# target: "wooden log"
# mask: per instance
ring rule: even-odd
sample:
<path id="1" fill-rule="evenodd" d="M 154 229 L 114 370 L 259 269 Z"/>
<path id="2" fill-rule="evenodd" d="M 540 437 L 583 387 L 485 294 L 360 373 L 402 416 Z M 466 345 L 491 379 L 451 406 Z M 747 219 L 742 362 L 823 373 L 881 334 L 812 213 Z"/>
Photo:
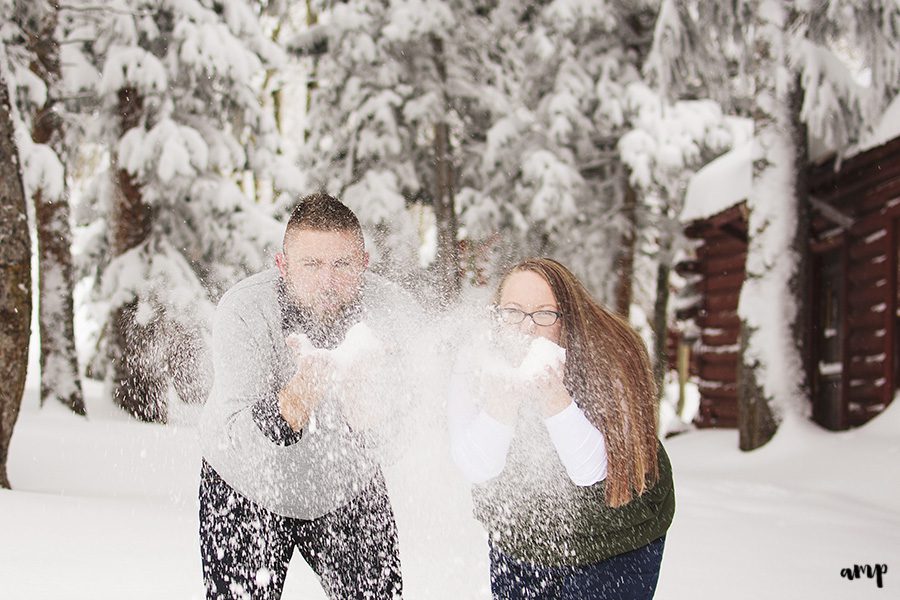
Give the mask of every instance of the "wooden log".
<path id="1" fill-rule="evenodd" d="M 747 210 L 745 202 L 740 202 L 710 217 L 708 221 L 713 227 L 720 228 L 727 225 L 740 226 L 746 231 Z"/>
<path id="2" fill-rule="evenodd" d="M 879 237 L 868 241 L 862 240 L 855 243 L 851 242 L 849 249 L 849 253 L 851 264 L 868 259 L 886 255 L 887 250 L 886 237 Z"/>
<path id="3" fill-rule="evenodd" d="M 869 150 L 842 161 L 840 169 L 835 169 L 837 158 L 832 158 L 819 164 L 810 166 L 808 174 L 811 190 L 816 191 L 820 188 L 826 188 L 831 187 L 841 180 L 843 171 L 877 168 L 884 160 L 900 153 L 900 138 L 889 141 L 885 144 Z"/>
<path id="4" fill-rule="evenodd" d="M 686 237 L 690 239 L 703 239 L 711 228 L 710 224 L 705 220 L 698 220 L 686 225 L 683 231 Z"/>
<path id="5" fill-rule="evenodd" d="M 736 365 L 730 365 L 722 363 L 708 363 L 700 363 L 699 373 L 699 377 L 706 381 L 727 384 L 735 384 L 737 379 L 736 375 Z"/>
<path id="6" fill-rule="evenodd" d="M 884 374 L 886 391 L 886 403 L 890 401 L 897 385 L 896 372 L 894 366 L 896 358 L 895 354 L 897 346 L 897 331 L 898 255 L 898 243 L 897 220 L 893 219 L 887 230 L 887 243 L 888 251 L 887 280 L 885 285 L 887 298 L 886 322 L 884 346 L 886 350 L 885 354 L 889 357 Z"/>
<path id="7" fill-rule="evenodd" d="M 884 178 L 875 178 L 869 182 L 869 187 L 865 188 L 862 194 L 854 200 L 849 198 L 845 202 L 848 204 L 852 203 L 857 207 L 858 215 L 864 215 L 877 214 L 891 200 L 900 194 L 900 168 L 894 172 L 892 177 Z M 900 162 L 900 160 L 895 160 L 895 162 Z"/>
<path id="8" fill-rule="evenodd" d="M 736 311 L 738 306 L 740 291 L 730 291 L 723 293 L 707 293 L 705 309 L 711 312 L 724 311 Z"/>
<path id="9" fill-rule="evenodd" d="M 746 252 L 739 252 L 728 255 L 716 256 L 711 256 L 707 258 L 704 264 L 704 272 L 708 274 L 724 274 L 739 273 L 743 274 L 745 272 Z"/>
<path id="10" fill-rule="evenodd" d="M 701 350 L 697 350 L 698 359 L 698 363 L 701 367 L 705 364 L 727 364 L 725 365 L 732 364 L 736 368 L 738 357 L 737 351 L 731 352 L 713 352 Z"/>
<path id="11" fill-rule="evenodd" d="M 887 270 L 886 265 L 887 261 L 876 263 L 869 261 L 856 265 L 851 264 L 847 276 L 851 288 L 879 287 L 879 282 L 884 282 L 880 285 L 886 285 Z"/>
<path id="12" fill-rule="evenodd" d="M 885 337 L 871 336 L 873 335 L 861 336 L 851 335 L 849 341 L 849 351 L 851 355 L 868 354 L 877 354 L 885 351 Z"/>
<path id="13" fill-rule="evenodd" d="M 871 310 L 871 307 L 861 307 L 861 309 L 856 311 L 851 311 L 848 315 L 848 324 L 850 330 L 878 327 L 883 327 L 885 320 L 885 311 L 879 312 Z"/>
<path id="14" fill-rule="evenodd" d="M 850 233 L 853 238 L 865 238 L 881 230 L 885 229 L 885 219 L 880 217 L 880 210 L 875 213 L 863 217 L 857 220 L 850 229 Z"/>
<path id="15" fill-rule="evenodd" d="M 736 398 L 728 399 L 720 399 L 701 397 L 701 401 L 695 423 L 699 427 L 728 427 L 733 428 L 737 426 L 738 404 Z"/>
<path id="16" fill-rule="evenodd" d="M 873 401 L 873 399 L 883 399 L 885 391 L 884 381 L 879 380 L 863 380 L 864 383 L 852 382 L 849 388 L 849 396 L 852 401 Z"/>
<path id="17" fill-rule="evenodd" d="M 720 234 L 706 239 L 705 242 L 698 251 L 698 257 L 705 259 L 713 257 L 717 257 L 730 256 L 741 253 L 746 253 L 747 249 L 747 244 L 733 237 Z"/>
<path id="18" fill-rule="evenodd" d="M 883 360 L 866 360 L 862 357 L 857 357 L 857 359 L 851 359 L 849 363 L 846 367 L 847 374 L 850 379 L 862 379 L 875 380 L 883 375 L 885 366 Z"/>
<path id="19" fill-rule="evenodd" d="M 718 331 L 718 333 L 701 333 L 701 338 L 705 346 L 730 346 L 738 343 L 739 335 L 739 328 L 730 328 L 728 329 L 713 329 L 713 331 Z"/>
<path id="20" fill-rule="evenodd" d="M 744 279 L 744 273 L 740 272 L 736 272 L 728 275 L 714 275 L 710 274 L 705 281 L 706 289 L 707 293 L 718 292 L 723 292 L 740 293 Z"/>
<path id="21" fill-rule="evenodd" d="M 722 422 L 723 421 L 736 423 L 739 412 L 738 404 L 736 401 L 732 402 L 721 400 L 714 403 L 716 404 L 708 409 L 714 419 L 718 422 Z"/>
<path id="22" fill-rule="evenodd" d="M 882 280 L 882 285 L 858 286 L 850 285 L 848 289 L 848 301 L 851 306 L 856 306 L 861 307 L 889 301 L 891 294 L 895 292 L 887 287 L 886 280 Z"/>
<path id="23" fill-rule="evenodd" d="M 848 410 L 848 419 L 851 427 L 857 427 L 863 425 L 883 412 L 886 407 L 885 402 L 880 401 L 861 404 L 853 403 Z"/>
<path id="24" fill-rule="evenodd" d="M 839 170 L 833 171 L 833 161 L 830 174 L 818 167 L 811 173 L 810 192 L 818 198 L 839 208 L 846 208 L 855 215 L 865 214 L 857 202 L 867 190 L 893 180 L 900 176 L 900 161 L 895 159 L 899 148 L 891 141 L 886 145 L 862 154 L 842 164 Z"/>
<path id="25" fill-rule="evenodd" d="M 698 325 L 707 328 L 715 328 L 740 330 L 740 320 L 737 314 L 736 306 L 730 309 L 720 310 L 709 310 L 709 306 L 704 314 L 698 319 Z"/>
<path id="26" fill-rule="evenodd" d="M 717 384 L 717 387 L 712 387 L 698 386 L 700 390 L 701 399 L 706 399 L 710 401 L 727 400 L 732 400 L 736 401 L 737 397 L 737 393 L 736 386 L 728 384 L 720 385 Z"/>

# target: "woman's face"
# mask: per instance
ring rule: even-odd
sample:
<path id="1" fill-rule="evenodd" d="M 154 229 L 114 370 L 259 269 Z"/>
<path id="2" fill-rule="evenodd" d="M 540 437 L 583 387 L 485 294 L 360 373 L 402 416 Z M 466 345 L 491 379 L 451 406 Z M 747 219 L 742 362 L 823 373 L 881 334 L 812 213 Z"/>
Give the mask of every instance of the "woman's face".
<path id="1" fill-rule="evenodd" d="M 538 313 L 531 317 L 526 316 L 520 323 L 506 325 L 516 328 L 524 334 L 543 337 L 559 345 L 563 319 L 559 318 L 551 325 L 539 325 L 535 321 L 552 320 L 552 316 L 546 313 L 551 312 L 560 313 L 557 301 L 549 285 L 542 276 L 532 271 L 513 271 L 502 284 L 499 305 L 501 315 L 507 323 L 523 315 L 513 311 L 525 313 Z"/>

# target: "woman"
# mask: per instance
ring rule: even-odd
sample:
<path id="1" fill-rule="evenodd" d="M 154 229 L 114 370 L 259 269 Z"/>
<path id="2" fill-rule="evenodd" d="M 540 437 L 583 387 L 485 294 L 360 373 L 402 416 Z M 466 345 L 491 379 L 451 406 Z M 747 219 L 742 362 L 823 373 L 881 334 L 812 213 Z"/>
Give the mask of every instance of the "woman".
<path id="1" fill-rule="evenodd" d="M 504 326 L 494 340 L 509 337 L 510 330 L 535 338 L 544 338 L 565 349 L 564 366 L 549 366 L 540 377 L 530 380 L 515 376 L 515 369 L 492 369 L 476 351 L 460 354 L 475 359 L 457 361 L 447 409 L 454 461 L 473 484 L 475 514 L 489 532 L 492 593 L 498 599 L 542 598 L 579 599 L 595 598 L 652 599 L 658 578 L 665 536 L 674 515 L 675 500 L 669 460 L 656 435 L 656 388 L 643 342 L 627 323 L 598 305 L 572 273 L 557 261 L 540 258 L 527 260 L 513 267 L 503 278 L 495 297 L 496 313 Z"/>

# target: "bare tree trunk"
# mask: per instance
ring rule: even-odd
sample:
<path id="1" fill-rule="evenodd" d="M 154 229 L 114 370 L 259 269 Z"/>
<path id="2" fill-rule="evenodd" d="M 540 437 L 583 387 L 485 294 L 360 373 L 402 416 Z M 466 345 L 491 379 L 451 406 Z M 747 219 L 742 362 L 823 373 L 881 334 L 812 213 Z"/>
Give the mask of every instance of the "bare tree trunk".
<path id="1" fill-rule="evenodd" d="M 0 388 L 0 488 L 10 488 L 7 472 L 7 461 L 10 442 L 21 404 L 27 371 L 32 301 L 31 264 L 31 245 L 26 202 L 18 152 L 14 139 L 14 125 L 4 66 L 0 63 L 0 377 L 2 381 Z M 5 53 L 0 53 L 0 60 L 5 61 Z"/>
<path id="2" fill-rule="evenodd" d="M 147 359 L 155 341 L 156 332 L 153 324 L 141 325 L 136 318 L 139 300 L 134 300 L 114 309 L 110 319 L 109 357 L 112 368 L 113 396 L 116 403 L 128 413 L 140 420 L 162 422 L 166 419 L 167 380 L 164 374 L 154 372 L 154 362 Z M 117 186 L 110 222 L 112 256 L 118 257 L 144 243 L 150 236 L 152 215 L 149 206 L 143 202 L 140 186 L 124 168 L 118 167 L 115 174 Z M 142 99 L 136 89 L 124 88 L 118 91 L 118 113 L 121 119 L 121 131 L 127 131 L 139 124 L 142 111 Z"/>
<path id="3" fill-rule="evenodd" d="M 792 247 L 796 257 L 796 268 L 790 283 L 790 292 L 797 307 L 797 314 L 791 326 L 792 333 L 804 368 L 800 374 L 800 387 L 805 397 L 810 398 L 812 370 L 812 351 L 810 338 L 812 330 L 812 306 L 807 295 L 811 285 L 810 278 L 812 266 L 812 258 L 809 241 L 812 217 L 809 196 L 808 167 L 809 163 L 808 136 L 807 128 L 801 117 L 803 97 L 800 75 L 795 78 L 794 86 L 789 97 L 791 135 L 795 152 L 795 185 L 797 224 Z"/>
<path id="4" fill-rule="evenodd" d="M 739 446 L 741 450 L 752 450 L 762 446 L 772 438 L 777 430 L 778 423 L 764 392 L 757 378 L 756 365 L 746 365 L 743 360 L 739 360 L 737 372 L 737 393 L 739 408 L 738 422 L 739 428 Z M 751 331 L 742 320 L 740 334 L 740 356 L 744 357 L 750 344 Z"/>
<path id="5" fill-rule="evenodd" d="M 435 197 L 434 206 L 438 237 L 438 245 L 437 256 L 440 280 L 444 291 L 444 300 L 448 302 L 454 300 L 459 294 L 461 283 L 457 238 L 458 227 L 455 209 L 454 195 L 452 183 L 452 164 L 449 152 L 449 125 L 445 122 L 435 124 L 434 131 L 435 165 Z"/>
<path id="6" fill-rule="evenodd" d="M 638 194 L 630 182 L 628 170 L 619 158 L 619 166 L 617 170 L 621 175 L 624 194 L 623 212 L 629 229 L 622 236 L 620 253 L 617 262 L 618 280 L 616 284 L 616 311 L 627 320 L 630 314 L 630 307 L 633 301 L 634 265 L 639 228 L 638 215 Z M 637 4 L 624 6 L 628 10 L 624 21 L 629 31 L 629 37 L 636 42 L 630 49 L 633 54 L 634 65 L 637 70 L 641 69 L 651 49 L 652 37 L 649 33 L 654 29 L 658 8 Z M 647 227 L 647 219 L 643 218 L 642 225 Z"/>
<path id="7" fill-rule="evenodd" d="M 312 55 L 312 66 L 307 78 L 305 116 L 310 113 L 312 106 L 314 92 L 318 87 L 318 66 L 319 60 L 317 55 Z M 311 0 L 306 0 L 306 23 L 307 27 L 312 27 L 318 23 L 318 15 L 316 12 Z M 309 125 L 307 124 L 304 129 L 304 142 L 309 140 Z"/>
<path id="8" fill-rule="evenodd" d="M 38 190 L 33 197 L 36 213 L 39 267 L 39 314 L 41 381 L 41 405 L 49 400 L 60 402 L 78 414 L 85 415 L 85 410 L 74 337 L 73 291 L 74 287 L 73 264 L 71 252 L 72 234 L 69 218 L 70 212 L 67 190 L 58 198 L 45 198 L 42 190 Z M 48 12 L 42 16 L 39 31 L 28 40 L 35 57 L 30 69 L 47 85 L 48 96 L 44 106 L 37 110 L 33 118 L 32 137 L 35 143 L 50 145 L 62 159 L 61 151 L 64 137 L 61 119 L 54 109 L 55 98 L 60 78 L 59 46 L 55 34 L 58 14 L 56 4 L 47 3 Z"/>
<path id="9" fill-rule="evenodd" d="M 668 367 L 668 309 L 670 294 L 669 281 L 671 270 L 672 242 L 670 233 L 663 232 L 660 242 L 659 259 L 657 270 L 657 279 L 653 319 L 654 341 L 654 374 L 659 398 L 663 397 L 665 377 Z"/>
<path id="10" fill-rule="evenodd" d="M 628 320 L 633 296 L 633 286 L 635 247 L 637 226 L 636 217 L 637 204 L 636 193 L 628 178 L 627 170 L 622 169 L 622 175 L 625 190 L 623 212 L 626 218 L 628 229 L 622 234 L 620 254 L 618 260 L 618 279 L 616 287 L 616 312 Z"/>
<path id="11" fill-rule="evenodd" d="M 454 190 L 454 176 L 451 152 L 449 124 L 445 121 L 434 124 L 434 159 L 435 173 L 434 204 L 437 232 L 437 263 L 439 279 L 443 290 L 442 299 L 445 302 L 453 301 L 459 294 L 461 287 L 461 278 L 458 239 L 458 226 L 455 207 Z M 442 40 L 434 34 L 431 38 L 433 58 L 442 91 L 447 81 L 446 59 Z"/>

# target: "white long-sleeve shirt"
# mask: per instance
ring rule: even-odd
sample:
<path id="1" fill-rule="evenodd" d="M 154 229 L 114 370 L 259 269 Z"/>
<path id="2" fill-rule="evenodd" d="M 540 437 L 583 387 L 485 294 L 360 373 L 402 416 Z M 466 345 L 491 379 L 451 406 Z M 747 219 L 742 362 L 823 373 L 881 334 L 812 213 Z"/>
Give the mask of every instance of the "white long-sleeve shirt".
<path id="1" fill-rule="evenodd" d="M 478 406 L 469 379 L 465 374 L 456 372 L 451 381 L 448 399 L 448 421 L 452 457 L 466 478 L 473 483 L 482 483 L 498 476 L 503 470 L 515 431 L 514 427 L 499 421 Z M 581 409 L 573 402 L 560 412 L 543 420 L 558 456 L 572 482 L 578 486 L 589 486 L 605 479 L 607 471 L 607 457 L 605 437 L 586 417 Z"/>

